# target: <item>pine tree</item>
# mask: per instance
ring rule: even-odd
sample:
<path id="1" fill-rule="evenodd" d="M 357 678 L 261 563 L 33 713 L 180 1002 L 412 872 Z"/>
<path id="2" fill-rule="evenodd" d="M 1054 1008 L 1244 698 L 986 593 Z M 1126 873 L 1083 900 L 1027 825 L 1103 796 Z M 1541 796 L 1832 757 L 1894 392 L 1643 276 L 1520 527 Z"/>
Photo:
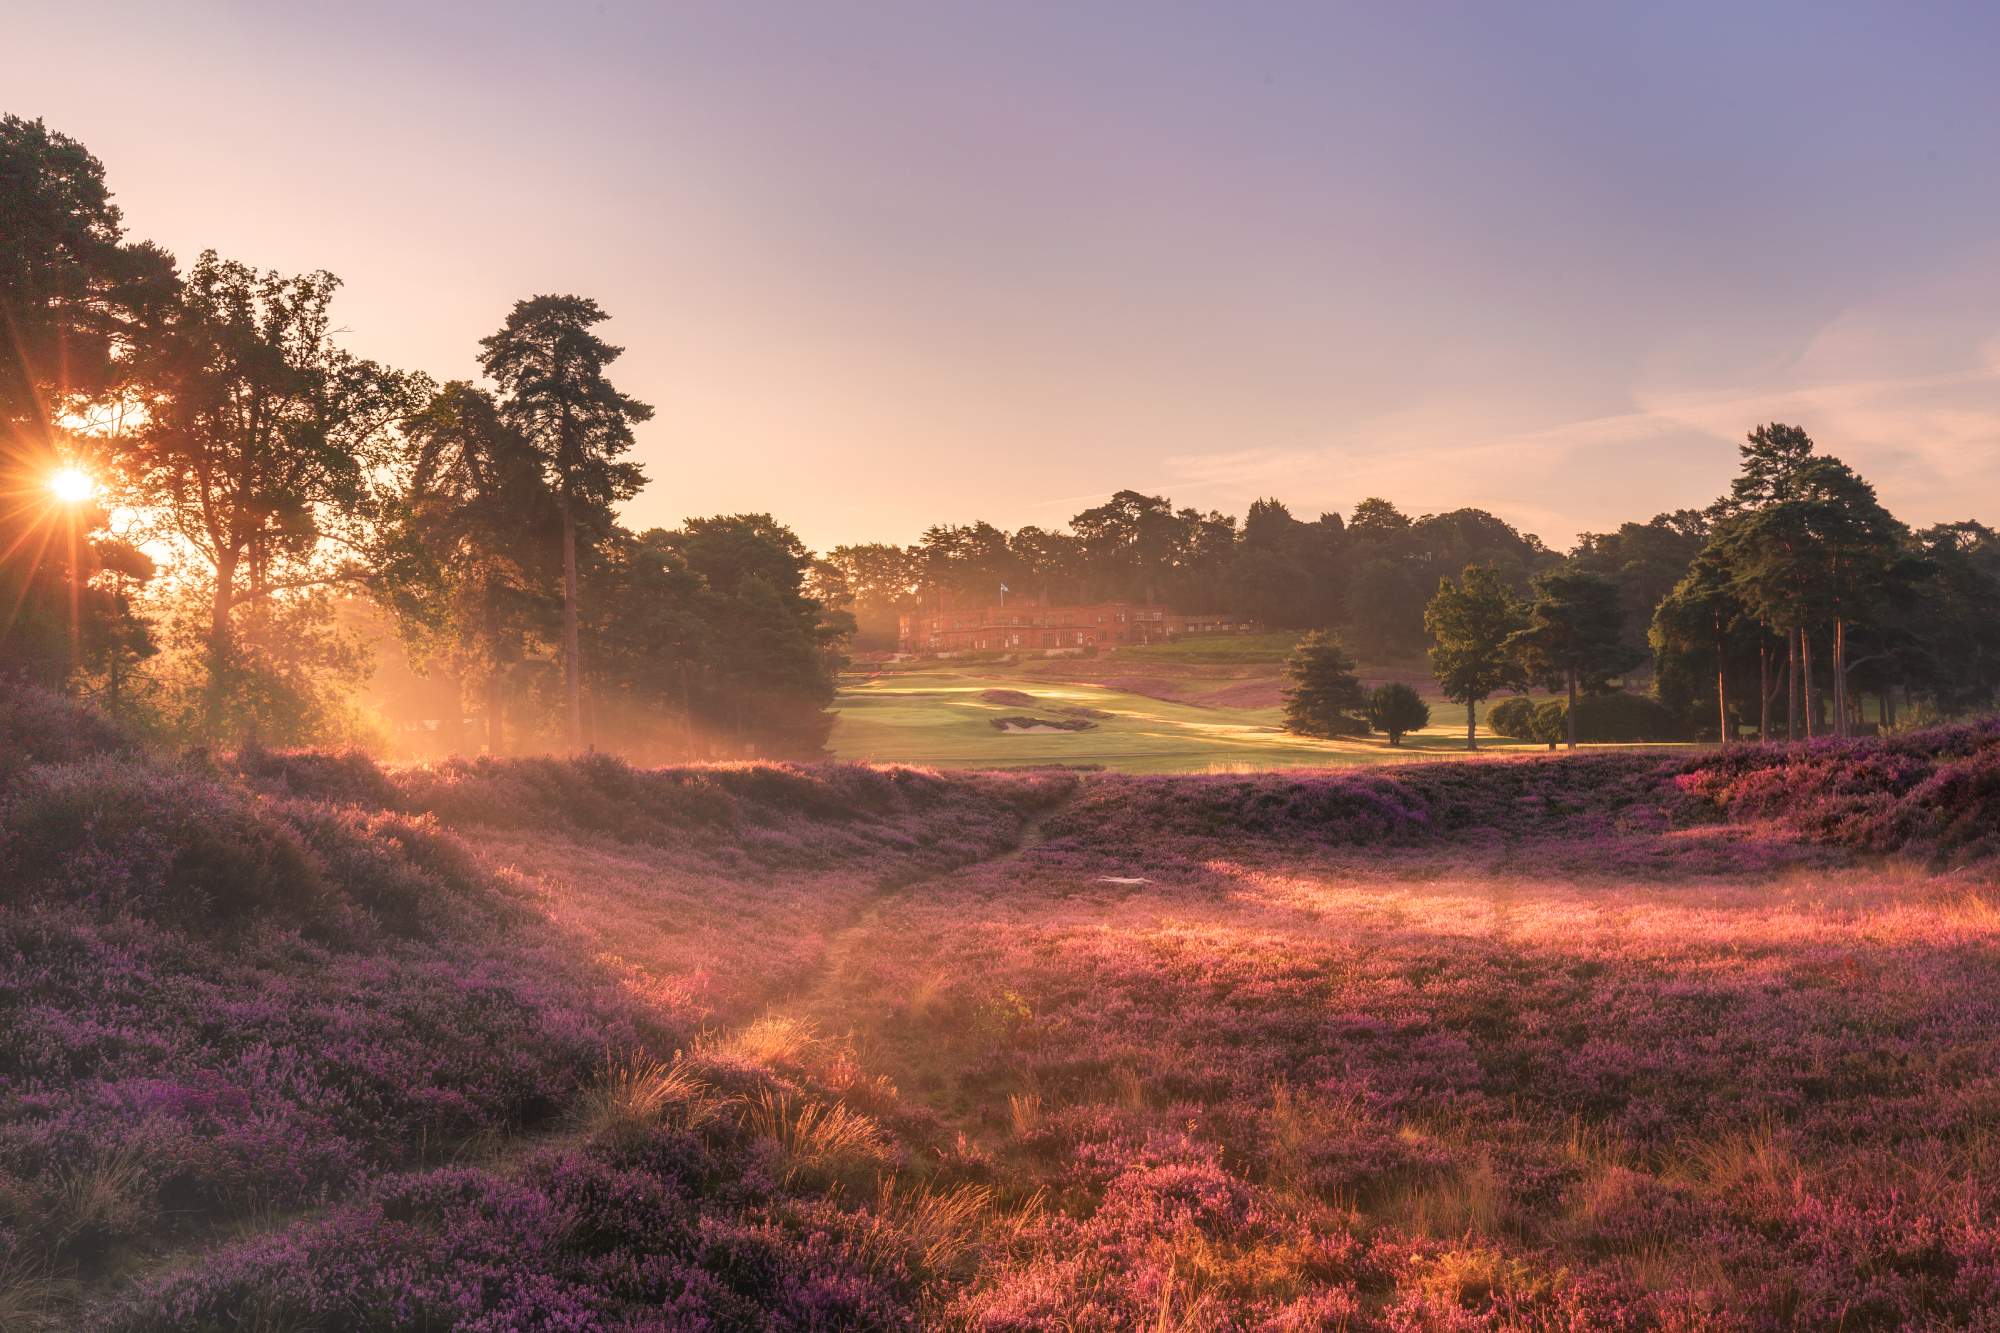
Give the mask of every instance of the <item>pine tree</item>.
<path id="1" fill-rule="evenodd" d="M 1368 696 L 1354 673 L 1355 663 L 1337 640 L 1323 631 L 1314 631 L 1298 642 L 1285 667 L 1290 683 L 1284 695 L 1285 728 L 1296 734 L 1325 738 L 1366 734 L 1370 726 L 1360 715 L 1368 708 Z"/>
<path id="2" fill-rule="evenodd" d="M 1446 699 L 1465 704 L 1467 712 L 1467 749 L 1477 749 L 1477 704 L 1501 688 L 1524 689 L 1528 678 L 1507 640 L 1526 623 L 1522 606 L 1495 568 L 1467 565 L 1457 586 L 1445 577 L 1425 610 L 1425 626 L 1436 641 L 1429 654 L 1435 676 Z"/>
<path id="3" fill-rule="evenodd" d="M 1576 570 L 1551 570 L 1533 580 L 1533 599 L 1526 613 L 1526 624 L 1509 637 L 1508 646 L 1519 656 L 1523 670 L 1548 688 L 1566 690 L 1566 744 L 1576 747 L 1576 703 L 1580 691 L 1596 693 L 1608 688 L 1608 679 L 1636 665 L 1643 657 L 1624 642 L 1624 619 L 1617 586 L 1599 576 Z"/>
<path id="4" fill-rule="evenodd" d="M 481 365 L 504 393 L 503 414 L 540 454 L 559 501 L 562 530 L 564 574 L 563 661 L 570 747 L 584 749 L 577 554 L 579 529 L 597 537 L 610 529 L 613 505 L 635 494 L 644 481 L 638 465 L 616 461 L 633 445 L 632 426 L 651 418 L 653 408 L 618 391 L 603 372 L 624 350 L 604 342 L 590 330 L 609 317 L 595 301 L 580 297 L 544 295 L 518 302 L 501 330 L 482 341 Z"/>

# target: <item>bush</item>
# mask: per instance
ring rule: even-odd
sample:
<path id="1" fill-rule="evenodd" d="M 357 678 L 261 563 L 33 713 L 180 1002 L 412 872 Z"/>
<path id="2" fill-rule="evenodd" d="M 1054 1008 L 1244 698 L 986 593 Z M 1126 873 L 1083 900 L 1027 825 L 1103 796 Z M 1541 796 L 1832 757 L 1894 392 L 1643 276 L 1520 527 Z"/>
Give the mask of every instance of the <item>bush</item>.
<path id="1" fill-rule="evenodd" d="M 1526 739 L 1547 743 L 1552 747 L 1567 738 L 1567 707 L 1564 700 L 1548 700 L 1534 706 L 1529 717 Z M 1579 709 L 1579 722 L 1583 716 Z"/>
<path id="2" fill-rule="evenodd" d="M 1377 687 L 1370 696 L 1368 715 L 1372 726 L 1388 735 L 1392 746 L 1399 745 L 1403 735 L 1428 725 L 1431 710 L 1413 688 L 1400 682 L 1392 682 Z"/>
<path id="3" fill-rule="evenodd" d="M 1490 710 L 1487 720 L 1488 729 L 1498 736 L 1514 739 L 1534 739 L 1533 723 L 1536 706 L 1532 700 L 1522 696 L 1516 696 L 1504 700 Z"/>
<path id="4" fill-rule="evenodd" d="M 1577 707 L 1577 738 L 1579 742 L 1617 743 L 1678 741 L 1688 738 L 1686 722 L 1664 703 L 1650 696 L 1621 692 L 1580 697 Z M 1488 728 L 1496 734 L 1508 738 L 1556 743 L 1566 740 L 1566 703 L 1557 698 L 1537 703 L 1525 697 L 1514 697 L 1497 704 L 1488 715 Z"/>
<path id="5" fill-rule="evenodd" d="M 1584 696 L 1577 704 L 1577 728 L 1579 741 L 1600 742 L 1665 742 L 1686 739 L 1684 720 L 1661 701 L 1650 696 L 1624 692 Z"/>
<path id="6" fill-rule="evenodd" d="M 81 903 L 106 916 L 130 911 L 155 920 L 202 926 L 241 925 L 268 912 L 311 931 L 337 927 L 343 914 L 315 861 L 292 828 L 222 784 L 192 773 L 163 770 L 138 760 L 99 758 L 77 763 L 35 767 L 18 780 L 0 815 L 0 870 L 11 904 L 27 899 Z"/>
<path id="7" fill-rule="evenodd" d="M 8 774 L 32 763 L 74 762 L 98 755 L 131 753 L 132 745 L 116 726 L 102 715 L 49 691 L 13 682 L 0 682 L 0 782 L 5 780 Z"/>

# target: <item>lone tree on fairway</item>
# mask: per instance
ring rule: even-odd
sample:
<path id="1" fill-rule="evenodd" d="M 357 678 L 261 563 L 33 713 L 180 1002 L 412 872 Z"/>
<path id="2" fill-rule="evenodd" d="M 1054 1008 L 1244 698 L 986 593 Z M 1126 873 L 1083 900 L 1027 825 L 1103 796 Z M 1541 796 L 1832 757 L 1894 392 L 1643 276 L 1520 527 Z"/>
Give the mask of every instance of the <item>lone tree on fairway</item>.
<path id="1" fill-rule="evenodd" d="M 632 425 L 650 419 L 653 408 L 616 390 L 604 371 L 624 350 L 600 340 L 590 329 L 609 317 L 594 300 L 570 295 L 545 295 L 518 302 L 500 331 L 482 340 L 481 365 L 504 393 L 503 416 L 539 453 L 559 502 L 563 547 L 563 657 L 569 738 L 572 749 L 583 749 L 577 548 L 578 528 L 585 528 L 594 540 L 613 525 L 612 505 L 635 494 L 645 479 L 638 465 L 616 461 L 633 443 Z"/>
<path id="2" fill-rule="evenodd" d="M 1366 734 L 1369 724 L 1358 715 L 1368 707 L 1368 698 L 1354 671 L 1355 663 L 1337 640 L 1322 631 L 1314 631 L 1299 641 L 1285 667 L 1290 683 L 1284 696 L 1285 728 L 1296 734 L 1325 738 Z"/>
<path id="3" fill-rule="evenodd" d="M 1624 641 L 1624 619 L 1617 586 L 1598 575 L 1576 570 L 1551 570 L 1536 576 L 1525 625 L 1507 640 L 1526 673 L 1547 688 L 1566 690 L 1565 741 L 1569 748 L 1575 748 L 1578 692 L 1601 693 L 1609 689 L 1609 679 L 1636 665 L 1643 657 Z"/>
<path id="4" fill-rule="evenodd" d="M 1390 682 L 1377 687 L 1369 698 L 1368 717 L 1373 728 L 1388 734 L 1390 746 L 1399 746 L 1405 733 L 1426 727 L 1430 720 L 1430 708 L 1412 687 L 1400 682 Z"/>
<path id="5" fill-rule="evenodd" d="M 1484 566 L 1466 566 L 1458 586 L 1445 577 L 1425 610 L 1425 626 L 1436 641 L 1429 654 L 1435 676 L 1446 699 L 1465 704 L 1467 712 L 1467 749 L 1476 749 L 1477 704 L 1499 689 L 1524 689 L 1528 676 L 1507 641 L 1526 622 L 1521 605 L 1495 568 Z"/>

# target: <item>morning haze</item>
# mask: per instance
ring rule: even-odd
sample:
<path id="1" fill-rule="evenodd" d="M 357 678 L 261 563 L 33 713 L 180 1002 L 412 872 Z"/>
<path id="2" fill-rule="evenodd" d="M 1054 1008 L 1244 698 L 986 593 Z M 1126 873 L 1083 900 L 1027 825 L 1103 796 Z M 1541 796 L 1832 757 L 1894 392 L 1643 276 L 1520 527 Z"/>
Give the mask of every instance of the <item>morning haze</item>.
<path id="1" fill-rule="evenodd" d="M 1993 14 L 1978 7 L 1680 5 L 1669 7 L 985 5 L 88 5 L 12 13 L 0 68 L 7 96 L 92 145 L 137 230 L 187 259 L 208 245 L 259 265 L 338 272 L 351 347 L 389 362 L 469 374 L 468 346 L 522 290 L 608 292 L 631 392 L 659 407 L 636 452 L 661 480 L 630 511 L 637 526 L 744 508 L 783 514 L 812 546 L 914 538 L 933 521 L 1052 524 L 1123 486 L 1233 512 L 1271 491 L 1309 515 L 1379 493 L 1427 511 L 1479 504 L 1558 545 L 1639 512 L 1704 504 L 1748 420 L 1807 419 L 1913 520 L 1948 519 L 2000 499 L 2000 352 L 1992 218 L 2000 202 L 1986 131 L 2000 113 Z M 47 55 L 84 16 L 92 34 L 88 77 Z"/>
<path id="2" fill-rule="evenodd" d="M 16 4 L 0 23 L 0 1333 L 1036 1333 L 1846 1333 L 2000 1328 L 2000 190 L 1994 9 L 1943 5 L 1052 3 Z"/>

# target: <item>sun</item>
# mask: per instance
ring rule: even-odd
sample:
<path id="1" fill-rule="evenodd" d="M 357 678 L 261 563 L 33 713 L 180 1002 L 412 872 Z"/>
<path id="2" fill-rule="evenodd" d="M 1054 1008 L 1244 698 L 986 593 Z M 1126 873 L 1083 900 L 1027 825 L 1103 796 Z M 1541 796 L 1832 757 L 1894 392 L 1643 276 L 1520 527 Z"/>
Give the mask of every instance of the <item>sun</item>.
<path id="1" fill-rule="evenodd" d="M 58 501 L 68 504 L 80 503 L 91 498 L 95 491 L 95 483 L 88 473 L 74 466 L 65 466 L 52 473 L 46 485 Z"/>

